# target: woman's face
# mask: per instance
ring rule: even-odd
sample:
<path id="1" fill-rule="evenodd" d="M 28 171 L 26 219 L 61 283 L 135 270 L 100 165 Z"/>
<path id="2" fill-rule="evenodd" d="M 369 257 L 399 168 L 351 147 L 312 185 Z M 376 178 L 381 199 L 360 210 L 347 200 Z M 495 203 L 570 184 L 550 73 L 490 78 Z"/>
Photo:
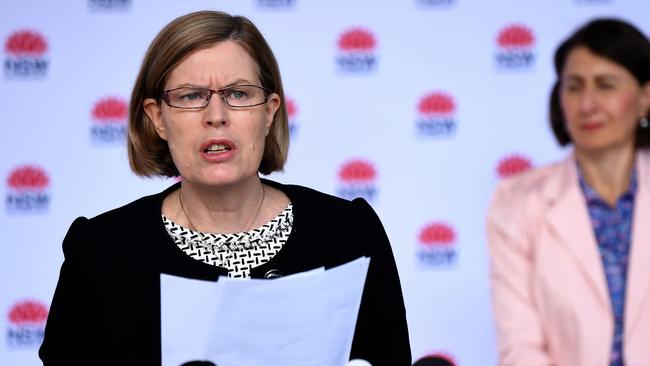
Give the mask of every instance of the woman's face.
<path id="1" fill-rule="evenodd" d="M 265 137 L 269 132 L 275 114 L 281 102 L 278 94 L 271 94 L 265 104 L 251 107 L 233 109 L 226 104 L 220 95 L 213 94 L 207 107 L 197 110 L 192 110 L 172 108 L 163 102 L 158 105 L 154 99 L 147 99 L 143 104 L 146 113 L 151 118 L 160 137 L 167 141 L 175 164 L 185 182 L 207 186 L 224 186 L 240 183 L 257 176 L 258 170 L 264 149 Z M 235 85 L 249 84 L 261 86 L 256 63 L 238 43 L 228 40 L 189 55 L 171 71 L 165 86 L 165 91 L 183 86 L 191 86 L 218 89 Z"/>
<path id="2" fill-rule="evenodd" d="M 566 123 L 566 127 L 575 147 L 578 151 L 597 153 L 619 148 L 629 148 L 634 146 L 635 135 L 639 119 L 645 116 L 650 106 L 650 82 L 642 88 L 631 73 L 621 65 L 592 53 L 587 47 L 577 47 L 568 54 L 560 80 L 560 102 Z"/>

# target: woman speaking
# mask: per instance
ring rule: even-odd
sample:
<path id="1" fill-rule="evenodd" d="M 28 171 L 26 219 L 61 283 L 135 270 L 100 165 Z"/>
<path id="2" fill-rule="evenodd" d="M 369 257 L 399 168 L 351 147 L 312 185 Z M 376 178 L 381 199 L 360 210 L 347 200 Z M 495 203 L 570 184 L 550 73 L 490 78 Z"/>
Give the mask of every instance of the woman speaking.
<path id="1" fill-rule="evenodd" d="M 620 20 L 602 19 L 586 24 L 561 44 L 555 55 L 557 81 L 551 95 L 550 112 L 552 129 L 560 145 L 572 144 L 574 150 L 564 161 L 528 172 L 501 183 L 497 189 L 487 217 L 488 237 L 491 256 L 491 281 L 499 347 L 499 365 L 510 366 L 650 365 L 650 224 L 650 154 L 646 151 L 650 144 L 650 44 L 646 36 L 631 25 Z"/>
<path id="2" fill-rule="evenodd" d="M 410 349 L 401 288 L 390 244 L 378 217 L 363 198 L 350 202 L 300 186 L 280 184 L 258 176 L 283 169 L 289 145 L 287 114 L 278 64 L 265 39 L 248 19 L 214 11 L 201 11 L 179 17 L 166 26 L 153 41 L 146 54 L 132 92 L 129 117 L 128 150 L 132 171 L 141 176 L 181 177 L 180 182 L 163 191 L 90 219 L 80 217 L 72 224 L 63 242 L 64 260 L 46 328 L 44 341 L 39 353 L 45 365 L 155 365 L 161 363 L 160 273 L 214 281 L 219 276 L 250 278 L 274 278 L 321 267 L 334 267 L 365 255 L 371 258 L 359 313 L 350 358 L 365 359 L 375 366 L 410 365 Z"/>

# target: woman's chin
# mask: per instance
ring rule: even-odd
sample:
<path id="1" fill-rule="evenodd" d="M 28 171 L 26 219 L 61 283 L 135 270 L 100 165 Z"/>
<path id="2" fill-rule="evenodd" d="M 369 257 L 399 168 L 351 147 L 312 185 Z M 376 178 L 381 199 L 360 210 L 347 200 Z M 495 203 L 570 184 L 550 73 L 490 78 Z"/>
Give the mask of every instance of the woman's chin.
<path id="1" fill-rule="evenodd" d="M 194 185 L 217 188 L 222 187 L 229 187 L 244 183 L 256 175 L 247 176 L 243 176 L 239 174 L 220 174 L 216 175 L 212 175 L 201 177 L 193 177 L 183 178 L 183 181 L 188 183 Z"/>
<path id="2" fill-rule="evenodd" d="M 574 147 L 576 151 L 583 154 L 594 155 L 601 155 L 610 152 L 614 152 L 624 150 L 630 147 L 634 147 L 634 142 L 621 142 L 603 141 L 594 139 L 587 141 L 581 141 L 578 143 L 574 143 Z"/>

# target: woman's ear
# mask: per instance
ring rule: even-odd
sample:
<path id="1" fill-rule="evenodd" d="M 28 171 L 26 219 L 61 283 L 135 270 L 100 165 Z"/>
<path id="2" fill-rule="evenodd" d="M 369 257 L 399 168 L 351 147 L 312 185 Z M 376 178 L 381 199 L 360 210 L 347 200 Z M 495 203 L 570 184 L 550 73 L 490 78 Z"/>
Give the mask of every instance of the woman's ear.
<path id="1" fill-rule="evenodd" d="M 647 81 L 641 88 L 641 100 L 640 100 L 642 112 L 643 113 L 641 117 L 646 117 L 649 113 L 650 115 L 650 81 Z"/>
<path id="2" fill-rule="evenodd" d="M 155 99 L 151 98 L 148 98 L 143 101 L 143 108 L 145 112 L 154 125 L 156 131 L 161 139 L 166 140 L 166 132 L 164 124 L 161 117 L 161 107 Z"/>
<path id="3" fill-rule="evenodd" d="M 272 124 L 276 113 L 281 105 L 281 100 L 278 94 L 272 93 L 268 98 L 267 102 L 265 105 L 267 117 L 265 123 L 267 131 L 270 130 Z"/>

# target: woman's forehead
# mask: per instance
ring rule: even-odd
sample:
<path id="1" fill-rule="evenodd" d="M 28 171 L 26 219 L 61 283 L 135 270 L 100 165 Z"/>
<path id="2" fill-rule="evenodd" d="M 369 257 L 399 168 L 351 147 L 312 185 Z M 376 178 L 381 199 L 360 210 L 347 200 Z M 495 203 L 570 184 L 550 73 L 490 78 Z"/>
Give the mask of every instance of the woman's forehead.
<path id="1" fill-rule="evenodd" d="M 241 45 L 234 41 L 228 40 L 229 41 L 220 42 L 210 47 L 192 52 L 175 67 L 169 75 L 168 83 L 199 83 L 203 85 L 220 86 L 231 84 L 235 81 L 240 80 L 246 80 L 251 83 L 258 83 L 258 68 L 255 62 Z"/>
<path id="2" fill-rule="evenodd" d="M 585 47 L 579 47 L 569 52 L 563 70 L 563 74 L 565 77 L 570 75 L 588 77 L 622 77 L 632 76 L 630 72 L 623 66 L 605 57 L 594 53 Z"/>

